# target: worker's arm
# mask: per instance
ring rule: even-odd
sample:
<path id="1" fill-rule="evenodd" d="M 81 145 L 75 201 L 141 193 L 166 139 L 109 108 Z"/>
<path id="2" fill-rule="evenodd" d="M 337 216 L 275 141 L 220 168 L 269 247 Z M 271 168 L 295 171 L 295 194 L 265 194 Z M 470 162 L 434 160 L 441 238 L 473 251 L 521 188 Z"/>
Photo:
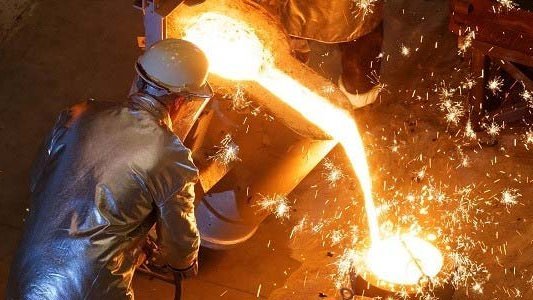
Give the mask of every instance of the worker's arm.
<path id="1" fill-rule="evenodd" d="M 194 213 L 194 186 L 198 177 L 198 171 L 192 160 L 190 151 L 175 137 L 169 146 L 165 147 L 165 153 L 162 157 L 153 187 L 157 194 L 155 203 L 158 217 L 156 227 L 161 258 L 172 268 L 178 270 L 186 270 L 196 263 L 200 240 Z"/>
<path id="2" fill-rule="evenodd" d="M 182 189 L 178 191 L 169 199 L 158 205 L 158 215 L 157 228 L 158 242 L 161 252 L 162 257 L 173 270 L 186 272 L 195 267 L 200 242 L 194 212 L 194 182 L 187 182 Z"/>
<path id="3" fill-rule="evenodd" d="M 61 138 L 67 130 L 66 125 L 71 117 L 70 109 L 65 110 L 59 115 L 53 128 L 43 142 L 40 148 L 36 158 L 33 163 L 30 174 L 30 190 L 33 194 L 40 179 L 43 173 L 48 164 L 64 149 L 64 145 L 59 142 Z"/>
<path id="4" fill-rule="evenodd" d="M 89 105 L 93 100 L 89 100 L 87 101 L 81 102 L 69 108 L 62 111 L 57 118 L 54 126 L 41 146 L 38 155 L 33 164 L 30 175 L 30 190 L 32 193 L 35 191 L 44 171 L 49 164 L 57 158 L 66 146 L 63 144 L 62 139 L 71 124 L 88 109 Z"/>

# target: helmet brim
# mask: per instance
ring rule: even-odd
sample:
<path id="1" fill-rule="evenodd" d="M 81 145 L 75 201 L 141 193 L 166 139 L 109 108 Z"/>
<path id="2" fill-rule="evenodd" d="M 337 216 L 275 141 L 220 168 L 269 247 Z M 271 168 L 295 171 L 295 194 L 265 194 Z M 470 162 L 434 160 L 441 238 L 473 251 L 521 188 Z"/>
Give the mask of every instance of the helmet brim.
<path id="1" fill-rule="evenodd" d="M 209 98 L 213 97 L 214 93 L 211 86 L 210 86 L 209 82 L 206 81 L 204 85 L 199 87 L 196 89 L 187 88 L 181 92 L 186 93 L 196 97 L 203 98 Z"/>
<path id="2" fill-rule="evenodd" d="M 151 84 L 159 88 L 166 90 L 171 93 L 184 94 L 190 95 L 195 97 L 204 98 L 209 98 L 213 97 L 214 93 L 212 88 L 206 80 L 205 84 L 197 88 L 187 87 L 175 87 L 159 82 L 147 74 L 145 70 L 144 70 L 138 61 L 135 65 L 136 72 L 142 79 Z"/>

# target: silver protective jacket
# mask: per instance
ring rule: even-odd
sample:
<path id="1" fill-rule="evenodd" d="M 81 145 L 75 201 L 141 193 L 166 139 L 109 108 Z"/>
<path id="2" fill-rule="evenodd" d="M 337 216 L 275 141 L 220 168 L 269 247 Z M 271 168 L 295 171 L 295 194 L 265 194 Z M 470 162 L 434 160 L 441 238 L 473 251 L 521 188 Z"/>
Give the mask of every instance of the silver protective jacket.
<path id="1" fill-rule="evenodd" d="M 363 6 L 364 1 L 342 0 L 281 0 L 281 20 L 288 33 L 292 36 L 305 39 L 309 39 L 327 43 L 335 43 L 352 41 L 371 32 L 382 22 L 383 0 L 366 1 Z"/>
<path id="2" fill-rule="evenodd" d="M 147 95 L 134 94 L 128 104 L 93 101 L 83 102 L 62 113 L 38 157 L 31 178 L 31 206 L 24 233 L 11 269 L 7 292 L 7 299 L 133 299 L 133 294 L 130 285 L 138 254 L 137 249 L 151 227 L 156 223 L 161 254 L 168 264 L 177 269 L 187 268 L 196 261 L 199 244 L 199 238 L 194 215 L 194 185 L 198 172 L 191 159 L 190 152 L 169 129 L 168 112 L 162 104 Z"/>

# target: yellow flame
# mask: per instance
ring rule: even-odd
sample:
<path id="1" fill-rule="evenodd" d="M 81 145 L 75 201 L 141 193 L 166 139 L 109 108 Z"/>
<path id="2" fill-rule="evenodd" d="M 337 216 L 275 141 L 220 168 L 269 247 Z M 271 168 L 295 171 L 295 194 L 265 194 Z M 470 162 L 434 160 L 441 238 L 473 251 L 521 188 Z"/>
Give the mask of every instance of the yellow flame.
<path id="1" fill-rule="evenodd" d="M 210 63 L 210 72 L 231 80 L 253 80 L 268 90 L 282 101 L 336 140 L 343 146 L 350 163 L 358 178 L 363 192 L 372 245 L 367 255 L 367 264 L 373 273 L 392 283 L 416 283 L 423 275 L 432 276 L 436 275 L 442 266 L 440 253 L 430 244 L 414 237 L 408 240 L 394 239 L 381 240 L 376 210 L 372 196 L 372 184 L 363 143 L 355 121 L 349 112 L 335 105 L 312 91 L 276 67 L 273 63 L 272 55 L 265 48 L 251 27 L 239 20 L 210 11 L 199 16 L 186 29 L 184 38 L 198 45 L 206 54 Z M 388 257 L 388 260 L 376 259 L 383 256 Z M 413 265 L 418 267 L 418 272 L 413 270 Z M 407 264 L 407 268 L 397 263 Z M 390 268 L 395 269 L 391 272 L 386 272 Z M 423 260 L 422 264 L 414 261 Z"/>

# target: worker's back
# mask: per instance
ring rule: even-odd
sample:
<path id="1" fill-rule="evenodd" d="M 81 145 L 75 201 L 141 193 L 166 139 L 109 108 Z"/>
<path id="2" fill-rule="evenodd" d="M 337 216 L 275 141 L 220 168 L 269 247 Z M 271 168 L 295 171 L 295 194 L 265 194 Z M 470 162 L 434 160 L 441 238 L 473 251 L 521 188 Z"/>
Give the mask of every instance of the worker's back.
<path id="1" fill-rule="evenodd" d="M 196 177 L 196 169 L 190 160 L 190 153 L 162 122 L 162 118 L 152 111 L 133 106 L 105 102 L 89 101 L 80 104 L 61 114 L 54 129 L 39 154 L 31 180 L 31 206 L 24 234 L 11 270 L 7 299 L 124 299 L 124 295 L 131 295 L 129 286 L 136 258 L 135 249 L 157 218 L 155 207 L 158 198 L 168 197 L 172 190 Z"/>

